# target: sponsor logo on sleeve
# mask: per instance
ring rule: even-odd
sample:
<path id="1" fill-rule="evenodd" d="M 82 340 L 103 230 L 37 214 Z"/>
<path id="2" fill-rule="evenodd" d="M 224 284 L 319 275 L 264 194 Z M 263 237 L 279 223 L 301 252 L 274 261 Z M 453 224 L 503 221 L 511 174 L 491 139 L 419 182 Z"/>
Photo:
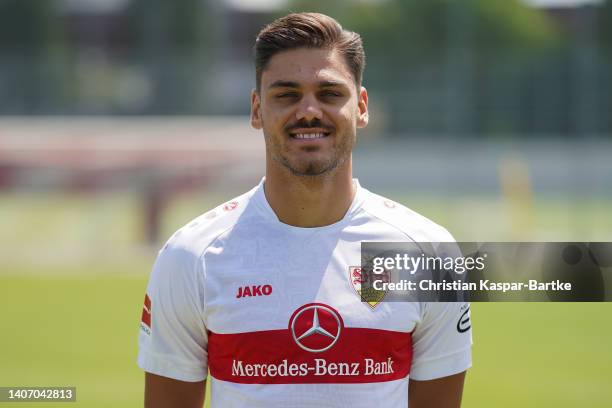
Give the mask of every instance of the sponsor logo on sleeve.
<path id="1" fill-rule="evenodd" d="M 148 335 L 152 334 L 151 333 L 151 317 L 152 303 L 150 298 L 147 293 L 145 296 L 143 310 L 142 309 L 141 321 L 140 326 L 142 331 Z"/>
<path id="2" fill-rule="evenodd" d="M 457 330 L 460 334 L 466 332 L 471 329 L 470 313 L 470 309 L 467 305 L 462 307 L 462 310 L 465 309 L 461 315 L 457 323 Z"/>

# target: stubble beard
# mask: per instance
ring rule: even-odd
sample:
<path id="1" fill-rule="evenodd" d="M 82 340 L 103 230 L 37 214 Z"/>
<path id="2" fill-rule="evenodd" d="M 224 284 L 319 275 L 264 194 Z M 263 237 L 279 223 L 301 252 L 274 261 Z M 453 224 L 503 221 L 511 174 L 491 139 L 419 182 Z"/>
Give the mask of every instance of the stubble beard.
<path id="1" fill-rule="evenodd" d="M 270 153 L 270 157 L 288 170 L 292 175 L 300 177 L 324 177 L 333 173 L 337 168 L 342 166 L 350 156 L 355 142 L 355 135 L 346 135 L 340 136 L 341 144 L 337 146 L 332 147 L 331 157 L 327 160 L 310 160 L 300 163 L 296 163 L 297 160 L 291 161 L 286 152 L 283 152 L 282 146 L 274 137 L 270 137 L 265 132 L 266 147 Z"/>

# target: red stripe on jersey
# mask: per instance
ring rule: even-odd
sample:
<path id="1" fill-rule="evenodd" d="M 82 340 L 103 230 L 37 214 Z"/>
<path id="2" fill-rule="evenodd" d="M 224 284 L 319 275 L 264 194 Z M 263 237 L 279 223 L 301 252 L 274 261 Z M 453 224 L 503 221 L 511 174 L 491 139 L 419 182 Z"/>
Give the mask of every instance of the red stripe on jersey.
<path id="1" fill-rule="evenodd" d="M 293 338 L 289 329 L 263 331 L 229 334 L 208 333 L 208 361 L 211 374 L 214 378 L 229 382 L 251 384 L 341 383 L 369 383 L 390 381 L 405 378 L 409 373 L 412 360 L 412 340 L 411 333 L 399 332 L 376 329 L 343 327 L 337 342 L 329 349 L 322 352 L 309 352 L 299 347 Z"/>

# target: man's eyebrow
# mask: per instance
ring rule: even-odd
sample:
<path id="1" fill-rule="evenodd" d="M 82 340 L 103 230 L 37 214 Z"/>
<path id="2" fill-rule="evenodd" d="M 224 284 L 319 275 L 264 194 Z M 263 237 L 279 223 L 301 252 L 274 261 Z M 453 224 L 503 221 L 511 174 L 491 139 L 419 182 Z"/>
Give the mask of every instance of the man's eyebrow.
<path id="1" fill-rule="evenodd" d="M 285 80 L 278 80 L 274 82 L 269 86 L 270 89 L 277 88 L 300 88 L 300 84 L 298 82 Z M 318 85 L 319 88 L 340 87 L 346 87 L 346 83 L 339 81 L 325 80 L 319 82 Z"/>
<path id="2" fill-rule="evenodd" d="M 298 82 L 282 80 L 277 80 L 270 85 L 269 88 L 298 88 L 299 86 Z"/>
<path id="3" fill-rule="evenodd" d="M 337 86 L 346 87 L 346 84 L 343 82 L 326 80 L 326 81 L 319 82 L 319 87 L 323 88 L 330 87 L 335 87 Z"/>

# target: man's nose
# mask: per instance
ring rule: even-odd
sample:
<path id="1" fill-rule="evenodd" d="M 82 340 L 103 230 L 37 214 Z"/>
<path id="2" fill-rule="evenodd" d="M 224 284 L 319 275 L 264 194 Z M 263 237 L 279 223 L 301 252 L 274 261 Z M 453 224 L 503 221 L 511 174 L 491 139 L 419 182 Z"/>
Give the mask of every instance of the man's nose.
<path id="1" fill-rule="evenodd" d="M 296 113 L 296 119 L 301 120 L 303 119 L 310 122 L 314 119 L 322 119 L 322 111 L 316 97 L 312 96 L 305 96 L 301 100 Z"/>

